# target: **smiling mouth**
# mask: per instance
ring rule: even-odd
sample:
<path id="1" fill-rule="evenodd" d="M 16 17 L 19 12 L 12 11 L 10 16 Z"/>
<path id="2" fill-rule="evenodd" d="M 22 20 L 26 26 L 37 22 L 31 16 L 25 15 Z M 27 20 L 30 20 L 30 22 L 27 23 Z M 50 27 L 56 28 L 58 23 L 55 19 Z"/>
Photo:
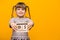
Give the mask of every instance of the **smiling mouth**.
<path id="1" fill-rule="evenodd" d="M 18 14 L 22 14 L 24 13 L 20 13 Z"/>

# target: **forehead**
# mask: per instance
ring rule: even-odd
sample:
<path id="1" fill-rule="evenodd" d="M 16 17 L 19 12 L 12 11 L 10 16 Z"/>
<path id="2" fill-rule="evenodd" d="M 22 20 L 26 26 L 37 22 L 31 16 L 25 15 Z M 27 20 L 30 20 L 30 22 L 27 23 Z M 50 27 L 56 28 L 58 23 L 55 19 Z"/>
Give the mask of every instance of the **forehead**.
<path id="1" fill-rule="evenodd" d="M 22 8 L 16 8 L 19 9 L 24 9 Z"/>
<path id="2" fill-rule="evenodd" d="M 26 10 L 27 9 L 22 7 L 19 7 L 15 8 L 15 10 L 18 9 L 22 9 Z"/>

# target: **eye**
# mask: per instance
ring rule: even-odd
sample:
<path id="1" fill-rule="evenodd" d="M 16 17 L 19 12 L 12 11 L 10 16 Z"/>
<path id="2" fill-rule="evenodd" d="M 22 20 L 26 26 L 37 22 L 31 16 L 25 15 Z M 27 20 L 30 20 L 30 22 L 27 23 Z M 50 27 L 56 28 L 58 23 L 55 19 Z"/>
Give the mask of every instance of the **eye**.
<path id="1" fill-rule="evenodd" d="M 17 8 L 17 10 L 20 10 L 20 8 Z"/>
<path id="2" fill-rule="evenodd" d="M 23 7 L 22 10 L 25 10 Z"/>

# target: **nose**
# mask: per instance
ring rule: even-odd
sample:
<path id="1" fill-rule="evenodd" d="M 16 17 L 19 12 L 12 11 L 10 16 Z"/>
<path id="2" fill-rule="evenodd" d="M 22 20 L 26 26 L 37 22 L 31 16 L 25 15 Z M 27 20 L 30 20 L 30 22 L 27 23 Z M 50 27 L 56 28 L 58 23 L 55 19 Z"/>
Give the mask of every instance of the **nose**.
<path id="1" fill-rule="evenodd" d="M 23 11 L 21 9 L 18 11 Z"/>

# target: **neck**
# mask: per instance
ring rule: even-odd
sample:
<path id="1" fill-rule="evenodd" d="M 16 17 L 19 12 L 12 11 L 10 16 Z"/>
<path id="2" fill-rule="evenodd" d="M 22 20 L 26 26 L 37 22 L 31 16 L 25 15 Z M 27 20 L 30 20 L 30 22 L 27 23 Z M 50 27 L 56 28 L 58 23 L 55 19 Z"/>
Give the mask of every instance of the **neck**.
<path id="1" fill-rule="evenodd" d="M 24 16 L 18 16 L 18 18 L 24 18 Z"/>

